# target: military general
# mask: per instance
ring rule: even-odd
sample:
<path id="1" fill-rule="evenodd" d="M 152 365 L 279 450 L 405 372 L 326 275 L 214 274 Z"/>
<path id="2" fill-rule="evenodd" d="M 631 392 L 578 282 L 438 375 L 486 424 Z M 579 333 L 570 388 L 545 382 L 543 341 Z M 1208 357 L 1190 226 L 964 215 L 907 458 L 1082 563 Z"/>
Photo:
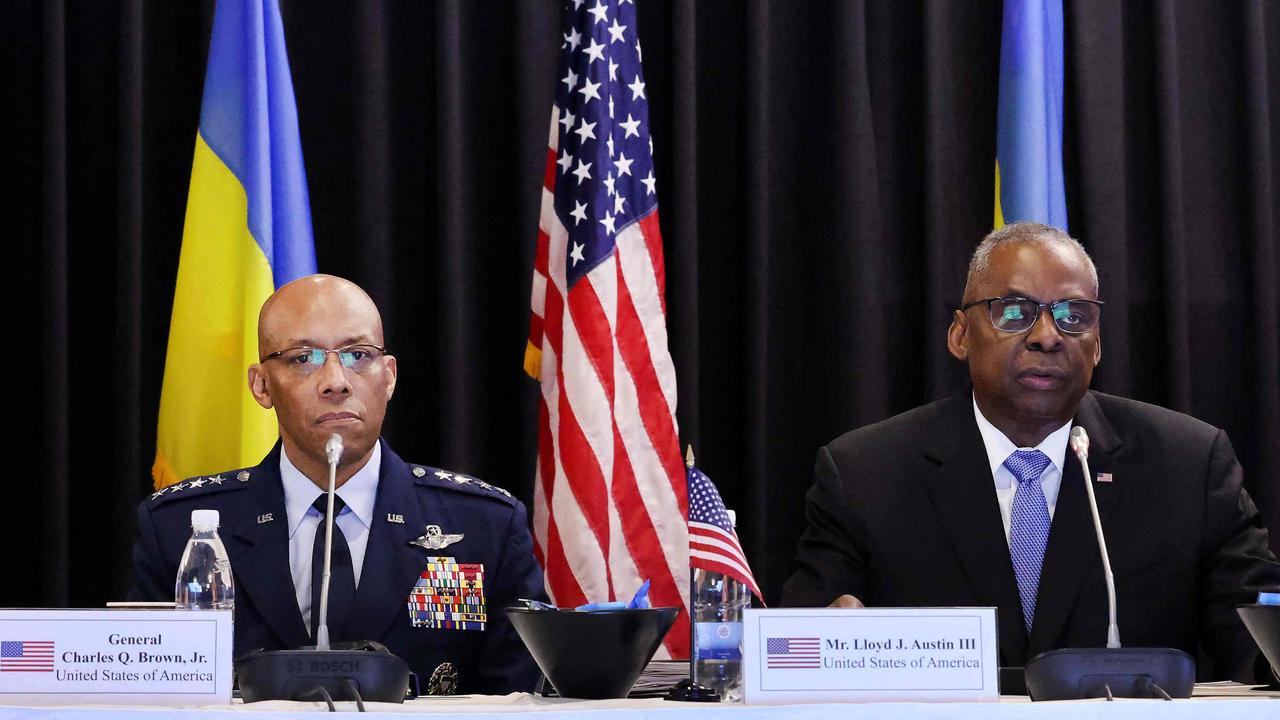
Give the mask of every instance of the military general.
<path id="1" fill-rule="evenodd" d="M 235 657 L 257 649 L 291 649 L 315 644 L 323 552 L 325 495 L 329 470 L 324 445 L 336 433 L 343 442 L 336 472 L 335 524 L 327 624 L 332 642 L 377 640 L 407 662 L 423 684 L 463 693 L 501 693 L 532 690 L 540 673 L 502 610 L 520 598 L 545 598 L 541 570 L 534 559 L 524 506 L 503 489 L 461 474 L 403 461 L 380 436 L 386 409 L 396 387 L 397 361 L 386 349 L 379 310 L 361 287 L 334 276 L 314 275 L 291 282 L 274 293 L 261 308 L 258 329 L 259 361 L 248 368 L 248 388 L 259 405 L 275 411 L 281 437 L 259 465 L 191 478 L 157 492 L 139 505 L 132 598 L 155 601 L 172 599 L 179 560 L 190 534 L 191 510 L 217 509 L 236 584 L 234 637 Z"/>

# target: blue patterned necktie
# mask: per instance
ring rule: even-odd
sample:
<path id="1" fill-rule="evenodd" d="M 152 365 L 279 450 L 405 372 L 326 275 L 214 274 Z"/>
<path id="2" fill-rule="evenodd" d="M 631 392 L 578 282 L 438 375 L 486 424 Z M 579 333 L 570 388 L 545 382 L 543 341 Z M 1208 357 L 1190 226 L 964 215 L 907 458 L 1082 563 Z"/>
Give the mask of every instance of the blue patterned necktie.
<path id="1" fill-rule="evenodd" d="M 1049 458 L 1039 450 L 1019 450 L 1010 455 L 1003 464 L 1017 478 L 1018 486 L 1013 500 L 1010 523 L 1010 552 L 1022 606 L 1026 630 L 1030 634 L 1044 554 L 1050 529 L 1050 519 L 1047 504 L 1039 478 L 1050 463 Z"/>

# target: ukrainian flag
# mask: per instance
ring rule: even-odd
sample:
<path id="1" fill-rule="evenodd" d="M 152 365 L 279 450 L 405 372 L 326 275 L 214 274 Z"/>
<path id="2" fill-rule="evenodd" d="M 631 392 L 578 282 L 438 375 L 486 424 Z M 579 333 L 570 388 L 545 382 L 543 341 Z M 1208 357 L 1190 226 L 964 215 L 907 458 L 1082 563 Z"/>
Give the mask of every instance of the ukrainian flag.
<path id="1" fill-rule="evenodd" d="M 216 4 L 176 285 L 160 405 L 153 479 L 158 489 L 191 475 L 254 464 L 269 450 L 279 431 L 273 414 L 256 404 L 247 388 L 247 365 L 257 361 L 256 326 L 258 309 L 274 288 L 316 270 L 308 195 L 292 84 L 279 9 L 275 0 L 221 0 Z"/>
<path id="2" fill-rule="evenodd" d="M 1008 222 L 1035 221 L 1066 229 L 1067 223 L 1062 158 L 1063 117 L 1063 10 L 1061 0 L 1005 0 L 1003 13 L 998 105 L 994 227 L 998 229 Z"/>

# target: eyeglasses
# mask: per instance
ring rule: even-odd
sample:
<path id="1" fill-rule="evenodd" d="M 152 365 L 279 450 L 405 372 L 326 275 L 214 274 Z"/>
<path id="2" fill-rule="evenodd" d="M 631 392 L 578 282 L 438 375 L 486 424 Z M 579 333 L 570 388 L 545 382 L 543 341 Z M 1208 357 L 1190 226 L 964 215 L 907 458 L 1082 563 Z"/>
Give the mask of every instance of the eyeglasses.
<path id="1" fill-rule="evenodd" d="M 1103 301 L 1076 299 L 1065 299 L 1047 303 L 1042 303 L 1022 297 L 996 297 L 971 302 L 961 307 L 961 312 L 983 303 L 987 303 L 990 322 L 996 330 L 1012 334 L 1022 333 L 1031 329 L 1043 309 L 1048 308 L 1054 323 L 1061 332 L 1073 335 L 1088 333 L 1098 328 Z"/>
<path id="2" fill-rule="evenodd" d="M 378 360 L 387 354 L 387 348 L 366 344 L 353 344 L 335 350 L 331 349 L 302 346 L 291 347 L 270 353 L 263 358 L 262 362 L 277 358 L 282 359 L 290 369 L 300 374 L 307 375 L 323 367 L 330 352 L 336 354 L 342 367 L 364 374 L 372 368 Z"/>

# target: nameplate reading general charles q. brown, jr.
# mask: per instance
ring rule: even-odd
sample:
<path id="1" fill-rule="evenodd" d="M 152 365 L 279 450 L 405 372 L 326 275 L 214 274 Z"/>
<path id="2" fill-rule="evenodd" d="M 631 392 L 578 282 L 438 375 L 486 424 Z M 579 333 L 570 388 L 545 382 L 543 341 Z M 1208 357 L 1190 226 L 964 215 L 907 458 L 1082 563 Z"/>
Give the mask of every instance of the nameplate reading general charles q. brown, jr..
<path id="1" fill-rule="evenodd" d="M 59 610 L 0 610 L 0 704 L 37 705 L 64 704 L 197 704 L 230 704 L 232 679 L 232 610 L 99 610 L 63 609 Z"/>

